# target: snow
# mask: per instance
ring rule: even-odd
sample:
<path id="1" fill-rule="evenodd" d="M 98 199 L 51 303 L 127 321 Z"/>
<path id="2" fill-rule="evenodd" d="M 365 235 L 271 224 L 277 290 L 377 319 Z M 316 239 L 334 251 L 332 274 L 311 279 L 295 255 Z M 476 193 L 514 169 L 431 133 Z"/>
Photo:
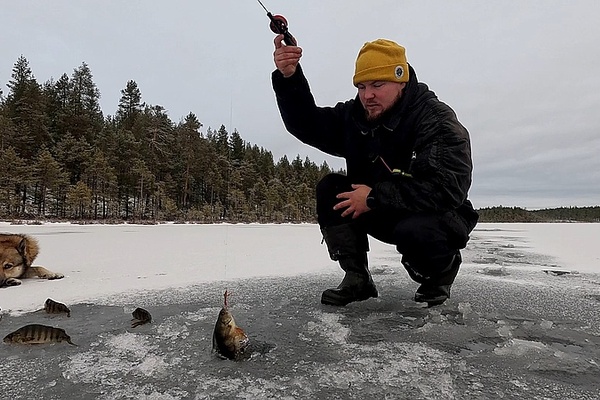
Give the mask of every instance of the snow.
<path id="1" fill-rule="evenodd" d="M 526 241 L 525 245 L 530 248 L 532 252 L 549 256 L 556 259 L 556 263 L 561 265 L 565 268 L 588 273 L 600 273 L 600 249 L 598 245 L 600 241 L 600 224 L 588 223 L 526 223 L 500 224 L 480 224 L 479 228 L 486 229 L 489 237 L 504 237 L 508 231 L 513 238 L 517 239 L 521 242 Z"/>
<path id="2" fill-rule="evenodd" d="M 150 225 L 79 225 L 64 223 L 52 223 L 41 225 L 13 225 L 0 222 L 0 231 L 4 232 L 29 234 L 39 240 L 40 254 L 34 263 L 65 274 L 66 279 L 49 282 L 40 280 L 28 281 L 18 289 L 5 293 L 0 291 L 0 308 L 14 312 L 35 310 L 40 307 L 36 297 L 59 297 L 66 303 L 93 301 L 122 293 L 179 287 L 208 282 L 275 276 L 286 277 L 304 274 L 331 272 L 337 265 L 329 260 L 318 227 L 310 224 L 290 225 L 263 225 L 259 224 L 237 225 L 196 225 L 172 224 Z M 480 224 L 474 235 L 484 234 L 486 240 L 522 248 L 555 260 L 550 267 L 588 273 L 600 273 L 600 224 L 572 223 L 543 224 Z M 390 252 L 390 246 L 371 239 L 371 257 Z M 397 263 L 395 251 L 392 259 Z"/>
<path id="3" fill-rule="evenodd" d="M 318 228 L 313 225 L 262 225 L 258 224 L 240 225 L 186 225 L 182 224 L 142 225 L 78 225 L 62 223 L 39 225 L 10 225 L 5 223 L 0 226 L 1 232 L 22 233 L 37 237 L 40 247 L 40 254 L 34 263 L 65 275 L 66 279 L 50 282 L 38 281 L 34 282 L 28 281 L 8 296 L 0 296 L 0 307 L 6 310 L 20 311 L 30 311 L 40 307 L 35 298 L 41 296 L 49 297 L 56 296 L 68 303 L 90 301 L 95 301 L 108 295 L 186 286 L 206 282 L 273 276 L 292 276 L 303 273 L 315 273 L 326 270 L 331 266 L 320 245 L 321 235 Z"/>
<path id="4" fill-rule="evenodd" d="M 1 343 L 0 392 L 7 398 L 151 399 L 274 398 L 304 399 L 323 398 L 475 399 L 494 398 L 600 399 L 600 248 L 600 224 L 478 224 L 463 255 L 464 262 L 448 303 L 430 309 L 411 301 L 417 285 L 408 278 L 393 247 L 371 239 L 370 266 L 380 297 L 338 308 L 319 304 L 321 290 L 338 284 L 342 273 L 329 258 L 317 225 L 190 225 L 176 224 L 146 225 L 81 225 L 57 223 L 38 225 L 1 224 L 0 231 L 30 234 L 38 239 L 42 251 L 34 264 L 65 274 L 64 280 L 24 280 L 21 286 L 0 289 L 0 337 L 28 323 L 41 323 L 64 328 L 77 346 L 63 344 L 20 346 Z M 253 346 L 253 357 L 243 362 L 222 361 L 211 354 L 212 332 L 226 288 L 233 293 L 229 301 L 237 323 L 245 329 Z M 71 307 L 71 318 L 37 312 L 48 296 Z M 152 314 L 152 323 L 131 329 L 131 311 L 142 306 Z M 543 271 L 569 271 L 561 276 Z"/>

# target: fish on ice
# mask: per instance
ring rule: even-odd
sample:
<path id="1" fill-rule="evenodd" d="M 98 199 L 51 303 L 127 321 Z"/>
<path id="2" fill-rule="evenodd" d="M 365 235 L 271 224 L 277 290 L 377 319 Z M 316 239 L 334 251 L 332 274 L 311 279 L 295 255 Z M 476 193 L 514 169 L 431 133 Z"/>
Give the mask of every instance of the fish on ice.
<path id="1" fill-rule="evenodd" d="M 249 339 L 244 330 L 237 325 L 232 314 L 229 310 L 228 303 L 228 298 L 229 294 L 227 289 L 224 294 L 224 304 L 219 313 L 217 321 L 215 325 L 213 336 L 213 349 L 220 357 L 238 361 L 248 357 L 246 352 L 249 343 Z"/>
<path id="2" fill-rule="evenodd" d="M 152 320 L 151 314 L 146 310 L 138 307 L 132 313 L 133 318 L 132 321 L 132 328 L 134 328 L 138 326 L 143 324 L 150 323 Z"/>
<path id="3" fill-rule="evenodd" d="M 52 300 L 54 299 L 48 298 L 45 302 L 44 307 L 44 311 L 45 309 L 46 313 L 53 314 L 57 314 L 66 313 L 67 317 L 70 317 L 70 310 L 65 304 Z"/>
<path id="4" fill-rule="evenodd" d="M 6 343 L 23 344 L 39 344 L 58 343 L 65 341 L 70 344 L 76 346 L 71 340 L 70 336 L 66 333 L 64 329 L 45 325 L 35 324 L 30 324 L 22 327 L 4 337 L 3 341 Z"/>

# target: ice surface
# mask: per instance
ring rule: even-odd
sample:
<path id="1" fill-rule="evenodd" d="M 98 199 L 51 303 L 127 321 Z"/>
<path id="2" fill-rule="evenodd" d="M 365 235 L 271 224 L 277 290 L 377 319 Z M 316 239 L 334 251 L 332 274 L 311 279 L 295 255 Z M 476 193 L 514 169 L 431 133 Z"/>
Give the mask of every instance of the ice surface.
<path id="1" fill-rule="evenodd" d="M 78 399 L 319 399 L 323 398 L 466 399 L 600 399 L 600 276 L 592 263 L 579 268 L 579 260 L 593 260 L 599 256 L 595 246 L 587 249 L 590 254 L 542 254 L 544 236 L 561 235 L 560 225 L 571 235 L 599 237 L 600 225 L 559 224 L 541 228 L 512 224 L 479 224 L 463 254 L 464 264 L 453 288 L 452 298 L 442 306 L 427 308 L 411 300 L 417 285 L 408 278 L 393 247 L 372 240 L 369 259 L 380 297 L 341 308 L 320 305 L 321 290 L 337 285 L 342 275 L 334 263 L 329 260 L 316 225 L 245 225 L 83 226 L 63 224 L 35 226 L 2 226 L 2 230 L 35 235 L 42 248 L 38 263 L 67 276 L 59 281 L 25 280 L 22 286 L 0 289 L 0 336 L 31 322 L 63 327 L 78 347 L 62 343 L 39 346 L 18 346 L 1 343 L 0 388 L 1 398 Z M 213 330 L 226 288 L 231 291 L 230 308 L 237 322 L 250 336 L 252 356 L 242 363 L 217 359 L 211 351 Z M 35 312 L 49 296 L 70 306 L 72 317 Z M 131 328 L 131 311 L 140 306 L 152 313 L 153 323 Z M 542 270 L 555 268 L 575 271 L 566 275 L 545 274 Z"/>

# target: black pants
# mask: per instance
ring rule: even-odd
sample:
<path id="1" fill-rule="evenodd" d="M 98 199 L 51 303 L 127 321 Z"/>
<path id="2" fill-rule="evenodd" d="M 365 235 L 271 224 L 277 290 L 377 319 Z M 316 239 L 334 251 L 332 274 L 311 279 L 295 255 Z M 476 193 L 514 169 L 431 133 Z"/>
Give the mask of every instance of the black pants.
<path id="1" fill-rule="evenodd" d="M 407 213 L 393 212 L 376 209 L 365 213 L 353 220 L 351 216 L 341 217 L 342 210 L 333 210 L 333 206 L 342 200 L 335 198 L 338 193 L 352 191 L 350 179 L 346 176 L 339 174 L 329 174 L 320 181 L 316 189 L 318 222 L 321 228 L 348 223 L 354 224 L 359 235 L 369 235 L 385 243 L 395 245 L 398 252 L 402 254 L 402 262 L 407 262 L 426 275 L 435 275 L 435 272 L 447 267 L 455 254 L 466 245 L 471 228 L 466 227 L 448 213 Z"/>

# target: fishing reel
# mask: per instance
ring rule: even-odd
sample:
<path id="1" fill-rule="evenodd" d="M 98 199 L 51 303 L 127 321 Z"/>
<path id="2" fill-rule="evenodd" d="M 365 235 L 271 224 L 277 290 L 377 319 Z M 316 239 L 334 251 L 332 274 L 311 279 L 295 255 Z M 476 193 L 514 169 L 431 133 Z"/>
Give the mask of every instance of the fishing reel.
<path id="1" fill-rule="evenodd" d="M 269 18 L 271 19 L 270 25 L 269 23 L 270 28 L 274 33 L 279 34 L 283 33 L 288 30 L 287 29 L 288 23 L 285 17 L 281 15 L 273 15 Z"/>
<path id="2" fill-rule="evenodd" d="M 270 12 L 265 7 L 260 0 L 257 0 L 260 4 L 265 10 L 270 20 L 269 26 L 272 32 L 279 34 L 283 34 L 286 45 L 294 46 L 298 45 L 295 39 L 288 30 L 288 23 L 285 17 L 281 15 L 274 15 Z"/>

